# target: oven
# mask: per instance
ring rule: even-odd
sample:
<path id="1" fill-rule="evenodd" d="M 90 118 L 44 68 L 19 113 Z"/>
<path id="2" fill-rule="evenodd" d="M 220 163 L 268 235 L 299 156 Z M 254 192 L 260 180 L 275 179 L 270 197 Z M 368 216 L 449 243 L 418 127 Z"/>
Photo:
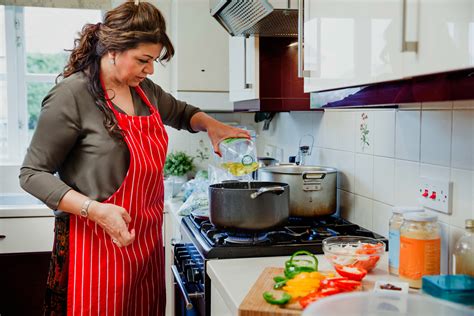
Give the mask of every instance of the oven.
<path id="1" fill-rule="evenodd" d="M 206 311 L 205 288 L 204 284 L 206 276 L 204 266 L 204 260 L 192 243 L 178 243 L 173 246 L 174 263 L 171 267 L 172 273 L 174 280 L 174 315 L 179 316 L 206 316 Z"/>

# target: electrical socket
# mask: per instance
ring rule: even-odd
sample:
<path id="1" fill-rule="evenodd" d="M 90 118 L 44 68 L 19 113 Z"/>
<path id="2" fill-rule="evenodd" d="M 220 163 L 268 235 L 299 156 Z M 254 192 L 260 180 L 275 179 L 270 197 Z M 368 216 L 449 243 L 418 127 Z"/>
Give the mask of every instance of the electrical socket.
<path id="1" fill-rule="evenodd" d="M 420 177 L 418 189 L 419 199 L 420 204 L 425 207 L 442 213 L 450 214 L 452 210 L 452 183 L 448 180 L 435 179 L 426 177 Z"/>
<path id="2" fill-rule="evenodd" d="M 264 146 L 264 156 L 266 157 L 270 157 L 275 158 L 275 155 L 276 147 L 268 144 Z"/>

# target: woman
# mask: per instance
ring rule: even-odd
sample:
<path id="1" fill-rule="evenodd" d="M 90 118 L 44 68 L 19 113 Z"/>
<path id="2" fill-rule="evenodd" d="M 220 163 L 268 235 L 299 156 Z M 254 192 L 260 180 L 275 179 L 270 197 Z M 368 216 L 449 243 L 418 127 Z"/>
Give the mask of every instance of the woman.
<path id="1" fill-rule="evenodd" d="M 106 13 L 104 23 L 86 25 L 77 41 L 62 75 L 64 79 L 51 90 L 44 100 L 38 124 L 21 170 L 20 181 L 23 188 L 46 203 L 56 214 L 55 240 L 45 302 L 45 314 L 52 315 L 100 314 L 123 315 L 163 315 L 165 307 L 164 260 L 161 236 L 163 217 L 163 167 L 167 149 L 168 139 L 163 123 L 178 129 L 187 128 L 190 132 L 206 130 L 217 153 L 219 140 L 229 137 L 248 137 L 247 132 L 227 126 L 213 119 L 196 108 L 175 99 L 146 77 L 154 72 L 153 61 L 169 61 L 175 52 L 166 32 L 165 22 L 159 10 L 149 3 L 127 2 Z M 54 176 L 57 171 L 60 178 Z"/>

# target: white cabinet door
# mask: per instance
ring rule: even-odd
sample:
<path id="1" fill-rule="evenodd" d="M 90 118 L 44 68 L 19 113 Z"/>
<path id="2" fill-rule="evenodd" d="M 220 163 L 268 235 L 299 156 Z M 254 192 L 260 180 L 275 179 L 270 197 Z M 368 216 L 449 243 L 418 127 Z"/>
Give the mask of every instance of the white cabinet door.
<path id="1" fill-rule="evenodd" d="M 54 239 L 54 217 L 27 217 L 23 218 L 0 218 L 0 253 L 14 253 L 37 252 L 41 252 L 52 251 L 52 247 Z"/>
<path id="2" fill-rule="evenodd" d="M 310 72 L 310 78 L 305 78 L 305 92 L 317 91 L 391 80 L 401 78 L 403 74 L 401 44 L 402 27 L 401 23 L 402 11 L 402 0 L 306 0 L 304 11 L 305 20 L 304 25 L 304 69 Z"/>
<path id="3" fill-rule="evenodd" d="M 417 0 L 416 4 L 408 1 L 407 12 L 408 17 L 415 14 L 419 17 L 417 23 L 410 23 L 410 20 L 407 21 L 407 36 L 413 35 L 413 40 L 418 40 L 418 52 L 406 53 L 404 59 L 404 72 L 406 76 L 413 76 L 468 68 L 474 66 L 474 1 L 470 0 Z"/>
<path id="4" fill-rule="evenodd" d="M 232 103 L 228 100 L 229 84 L 228 35 L 224 29 L 209 13 L 209 2 L 205 0 L 180 0 L 173 2 L 172 15 L 173 37 L 176 50 L 175 59 L 173 63 L 175 77 L 174 84 L 177 98 L 199 107 L 204 110 L 228 111 L 232 110 Z"/>
<path id="5" fill-rule="evenodd" d="M 231 102 L 250 100 L 259 98 L 259 44 L 258 37 L 250 37 L 246 39 L 243 37 L 229 37 L 229 58 L 230 62 L 229 67 L 229 79 L 230 93 L 229 97 Z"/>

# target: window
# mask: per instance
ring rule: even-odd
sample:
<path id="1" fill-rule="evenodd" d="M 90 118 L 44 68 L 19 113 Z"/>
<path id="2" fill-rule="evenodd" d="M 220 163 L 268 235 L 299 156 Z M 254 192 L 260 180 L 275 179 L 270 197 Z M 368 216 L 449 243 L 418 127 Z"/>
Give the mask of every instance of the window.
<path id="1" fill-rule="evenodd" d="M 96 23 L 102 20 L 102 12 L 98 10 L 46 8 L 6 6 L 0 6 L 0 29 L 5 31 L 0 31 L 0 164 L 16 164 L 21 163 L 37 123 L 42 101 L 49 90 L 54 86 L 56 77 L 62 70 L 69 55 L 65 50 L 73 48 L 74 40 L 85 23 Z"/>

